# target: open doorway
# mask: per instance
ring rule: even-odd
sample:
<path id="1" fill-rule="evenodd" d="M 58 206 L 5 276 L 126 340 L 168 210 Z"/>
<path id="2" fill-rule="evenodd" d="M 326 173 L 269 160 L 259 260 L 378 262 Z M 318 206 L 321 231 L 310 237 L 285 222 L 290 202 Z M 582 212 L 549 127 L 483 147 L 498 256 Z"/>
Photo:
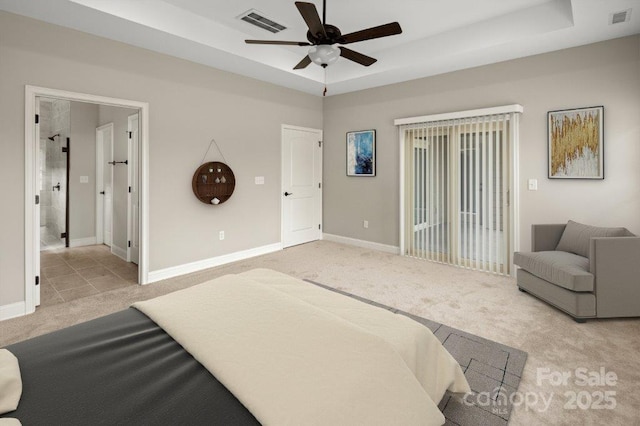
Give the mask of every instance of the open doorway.
<path id="1" fill-rule="evenodd" d="M 25 257 L 26 294 L 25 313 L 33 312 L 36 306 L 58 303 L 130 285 L 146 283 L 148 278 L 147 231 L 147 154 L 148 104 L 139 102 L 27 86 L 25 113 L 28 121 L 25 127 L 26 226 Z"/>
<path id="2" fill-rule="evenodd" d="M 138 284 L 138 254 L 131 242 L 138 241 L 137 226 L 132 227 L 131 222 L 138 205 L 138 191 L 132 191 L 133 183 L 132 176 L 137 176 L 138 164 L 137 150 L 138 120 L 139 110 L 135 109 L 37 96 L 39 111 L 39 171 L 36 184 L 40 192 L 40 306 L 47 306 L 132 285 Z"/>

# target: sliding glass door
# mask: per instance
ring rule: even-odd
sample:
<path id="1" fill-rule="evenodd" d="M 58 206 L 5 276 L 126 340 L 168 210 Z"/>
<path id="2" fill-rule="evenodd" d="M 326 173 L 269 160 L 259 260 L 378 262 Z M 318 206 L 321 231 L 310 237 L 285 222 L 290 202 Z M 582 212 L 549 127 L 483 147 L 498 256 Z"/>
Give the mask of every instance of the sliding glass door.
<path id="1" fill-rule="evenodd" d="M 412 200 L 408 219 L 414 226 L 407 235 L 410 241 L 410 255 L 443 261 L 449 251 L 449 232 L 450 228 L 448 211 L 449 197 L 449 182 L 447 178 L 449 166 L 449 152 L 448 135 L 433 129 L 424 128 L 408 131 L 413 143 L 406 145 L 410 151 L 411 165 L 408 169 L 410 174 L 408 184 L 412 194 L 408 198 Z"/>
<path id="2" fill-rule="evenodd" d="M 507 275 L 510 271 L 511 253 L 511 210 L 509 206 L 513 149 L 510 145 L 512 114 L 506 114 L 417 124 L 401 127 L 401 136 L 404 146 L 404 207 L 403 254 L 414 257 Z"/>

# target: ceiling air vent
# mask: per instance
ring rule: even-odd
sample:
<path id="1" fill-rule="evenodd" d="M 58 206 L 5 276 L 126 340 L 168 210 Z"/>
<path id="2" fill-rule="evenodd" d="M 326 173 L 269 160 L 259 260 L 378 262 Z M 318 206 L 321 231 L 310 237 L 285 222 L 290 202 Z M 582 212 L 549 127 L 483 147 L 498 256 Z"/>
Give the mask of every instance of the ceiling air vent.
<path id="1" fill-rule="evenodd" d="M 248 23 L 260 28 L 268 31 L 274 34 L 286 29 L 286 27 L 282 25 L 277 23 L 270 19 L 265 17 L 259 12 L 254 9 L 251 9 L 237 17 Z"/>
<path id="2" fill-rule="evenodd" d="M 611 25 L 616 24 L 627 22 L 629 22 L 630 19 L 631 9 L 626 10 L 610 14 L 609 24 Z"/>

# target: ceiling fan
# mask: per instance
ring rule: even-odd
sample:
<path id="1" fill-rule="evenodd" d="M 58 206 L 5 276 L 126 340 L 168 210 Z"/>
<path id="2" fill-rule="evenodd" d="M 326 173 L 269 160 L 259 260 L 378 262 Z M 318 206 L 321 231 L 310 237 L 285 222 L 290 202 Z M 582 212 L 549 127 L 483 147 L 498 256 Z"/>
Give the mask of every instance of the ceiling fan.
<path id="1" fill-rule="evenodd" d="M 315 4 L 306 2 L 294 2 L 308 27 L 307 38 L 308 42 L 285 41 L 273 40 L 244 40 L 247 44 L 293 45 L 298 46 L 311 46 L 308 53 L 293 69 L 305 69 L 312 61 L 324 68 L 336 61 L 340 56 L 365 66 L 369 66 L 376 62 L 376 59 L 342 46 L 335 46 L 338 44 L 342 45 L 399 34 L 403 32 L 398 22 L 394 22 L 358 31 L 343 35 L 337 26 L 326 24 L 326 0 L 323 0 L 323 18 L 321 22 Z"/>

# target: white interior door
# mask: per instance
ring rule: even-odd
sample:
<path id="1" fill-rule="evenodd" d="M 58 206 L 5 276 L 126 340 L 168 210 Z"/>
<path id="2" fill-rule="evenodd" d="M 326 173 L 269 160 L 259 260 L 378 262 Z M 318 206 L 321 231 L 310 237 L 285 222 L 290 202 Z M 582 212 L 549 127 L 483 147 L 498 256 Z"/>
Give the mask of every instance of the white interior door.
<path id="1" fill-rule="evenodd" d="M 41 240 L 40 229 L 41 223 L 40 218 L 41 200 L 42 176 L 43 169 L 42 158 L 40 150 L 40 129 L 39 122 L 34 124 L 34 131 L 33 150 L 35 158 L 34 162 L 38 168 L 35 174 L 34 191 L 38 200 L 34 207 L 33 217 L 34 225 L 34 246 L 38 249 L 37 253 L 34 257 L 33 266 L 34 276 L 38 277 L 34 287 L 33 299 L 35 307 L 41 305 L 40 286 L 40 282 L 42 279 L 40 272 L 40 258 Z M 35 112 L 38 117 L 40 116 L 40 98 L 36 96 L 35 105 Z"/>
<path id="2" fill-rule="evenodd" d="M 104 220 L 103 224 L 104 244 L 112 248 L 113 238 L 113 175 L 114 167 L 107 163 L 114 161 L 114 150 L 113 127 L 111 127 L 110 137 L 105 140 L 103 148 L 104 157 L 103 164 L 105 164 L 104 173 L 104 199 L 103 214 Z"/>
<path id="3" fill-rule="evenodd" d="M 96 234 L 97 244 L 104 244 L 111 247 L 112 235 L 112 229 L 113 171 L 113 167 L 107 163 L 113 160 L 113 135 L 114 123 L 109 123 L 96 128 L 96 190 L 97 194 L 96 201 Z"/>
<path id="4" fill-rule="evenodd" d="M 128 161 L 129 187 L 128 212 L 128 250 L 127 258 L 135 264 L 139 264 L 139 162 L 139 117 L 137 113 L 128 117 L 129 146 Z"/>
<path id="5" fill-rule="evenodd" d="M 286 247 L 321 239 L 322 230 L 322 130 L 309 129 L 292 126 L 282 125 L 282 243 Z"/>

